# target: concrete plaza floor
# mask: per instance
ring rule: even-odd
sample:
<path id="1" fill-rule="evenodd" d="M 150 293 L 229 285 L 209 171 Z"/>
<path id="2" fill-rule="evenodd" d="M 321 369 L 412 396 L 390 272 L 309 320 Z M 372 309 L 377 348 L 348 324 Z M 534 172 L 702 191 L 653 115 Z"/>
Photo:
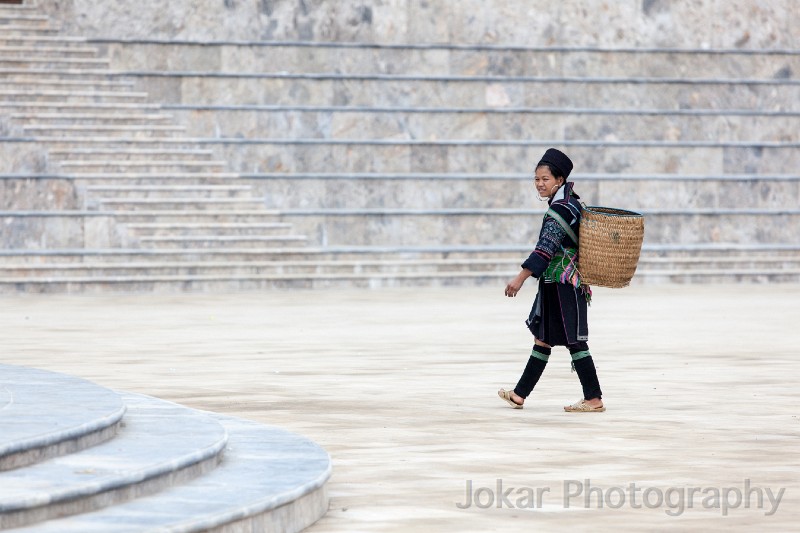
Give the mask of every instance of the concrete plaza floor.
<path id="1" fill-rule="evenodd" d="M 513 386 L 524 366 L 532 343 L 524 324 L 536 287 L 530 281 L 515 300 L 503 297 L 503 286 L 481 288 L 287 291 L 215 295 L 6 295 L 0 310 L 2 361 L 70 373 L 112 388 L 148 394 L 188 405 L 277 425 L 310 437 L 328 450 L 333 459 L 329 512 L 309 532 L 446 531 L 784 531 L 795 530 L 800 516 L 800 397 L 798 393 L 800 329 L 800 285 L 635 286 L 620 290 L 596 289 L 590 316 L 590 343 L 605 394 L 606 413 L 568 414 L 561 407 L 580 399 L 580 388 L 565 349 L 556 348 L 543 378 L 523 410 L 512 410 L 495 395 L 500 386 Z"/>

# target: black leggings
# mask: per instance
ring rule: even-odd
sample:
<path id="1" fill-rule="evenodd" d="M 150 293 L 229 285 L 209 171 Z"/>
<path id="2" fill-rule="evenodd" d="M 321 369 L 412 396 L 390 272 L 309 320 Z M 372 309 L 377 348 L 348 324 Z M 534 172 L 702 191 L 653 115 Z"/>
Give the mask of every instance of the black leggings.
<path id="1" fill-rule="evenodd" d="M 573 359 L 573 366 L 577 374 L 583 389 L 584 399 L 602 398 L 602 393 L 594 364 L 586 342 L 580 342 L 575 344 L 567 346 Z M 538 382 L 547 364 L 552 349 L 535 344 L 532 353 L 514 391 L 520 397 L 527 398 Z"/>

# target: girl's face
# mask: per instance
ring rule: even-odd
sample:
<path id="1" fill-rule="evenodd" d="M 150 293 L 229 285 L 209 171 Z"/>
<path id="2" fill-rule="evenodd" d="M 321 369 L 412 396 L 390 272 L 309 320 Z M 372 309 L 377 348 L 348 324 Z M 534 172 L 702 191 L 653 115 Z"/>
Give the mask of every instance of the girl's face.
<path id="1" fill-rule="evenodd" d="M 538 193 L 541 198 L 548 198 L 554 195 L 558 190 L 560 186 L 564 183 L 564 177 L 555 178 L 552 174 L 550 168 L 546 166 L 538 166 L 535 171 L 535 176 L 534 183 Z"/>

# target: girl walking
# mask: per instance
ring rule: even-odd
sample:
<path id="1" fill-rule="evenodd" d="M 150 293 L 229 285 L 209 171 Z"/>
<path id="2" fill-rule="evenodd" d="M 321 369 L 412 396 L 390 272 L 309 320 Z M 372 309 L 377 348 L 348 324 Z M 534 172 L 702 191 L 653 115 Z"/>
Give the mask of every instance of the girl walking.
<path id="1" fill-rule="evenodd" d="M 514 390 L 500 389 L 497 394 L 514 408 L 521 409 L 526 399 L 531 393 L 546 367 L 553 346 L 566 346 L 570 353 L 573 365 L 583 389 L 583 398 L 576 403 L 563 407 L 568 412 L 604 412 L 602 393 L 588 343 L 587 309 L 591 296 L 591 288 L 582 284 L 576 267 L 580 222 L 583 211 L 578 196 L 573 190 L 573 183 L 566 181 L 573 167 L 572 161 L 561 151 L 550 147 L 545 153 L 535 168 L 535 185 L 541 200 L 547 200 L 549 208 L 545 215 L 537 244 L 534 250 L 522 264 L 520 273 L 505 287 L 506 297 L 515 297 L 528 277 L 538 278 L 538 292 L 526 324 L 534 337 L 534 347 L 522 374 Z"/>

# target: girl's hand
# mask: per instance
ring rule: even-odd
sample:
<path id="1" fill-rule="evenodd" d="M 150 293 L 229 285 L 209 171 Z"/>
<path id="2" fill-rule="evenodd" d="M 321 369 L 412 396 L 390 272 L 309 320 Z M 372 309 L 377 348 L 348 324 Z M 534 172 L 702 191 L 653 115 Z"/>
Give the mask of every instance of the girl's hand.
<path id="1" fill-rule="evenodd" d="M 510 297 L 515 297 L 521 288 L 527 278 L 531 276 L 533 273 L 523 268 L 520 273 L 515 279 L 508 283 L 505 289 L 505 296 Z"/>

